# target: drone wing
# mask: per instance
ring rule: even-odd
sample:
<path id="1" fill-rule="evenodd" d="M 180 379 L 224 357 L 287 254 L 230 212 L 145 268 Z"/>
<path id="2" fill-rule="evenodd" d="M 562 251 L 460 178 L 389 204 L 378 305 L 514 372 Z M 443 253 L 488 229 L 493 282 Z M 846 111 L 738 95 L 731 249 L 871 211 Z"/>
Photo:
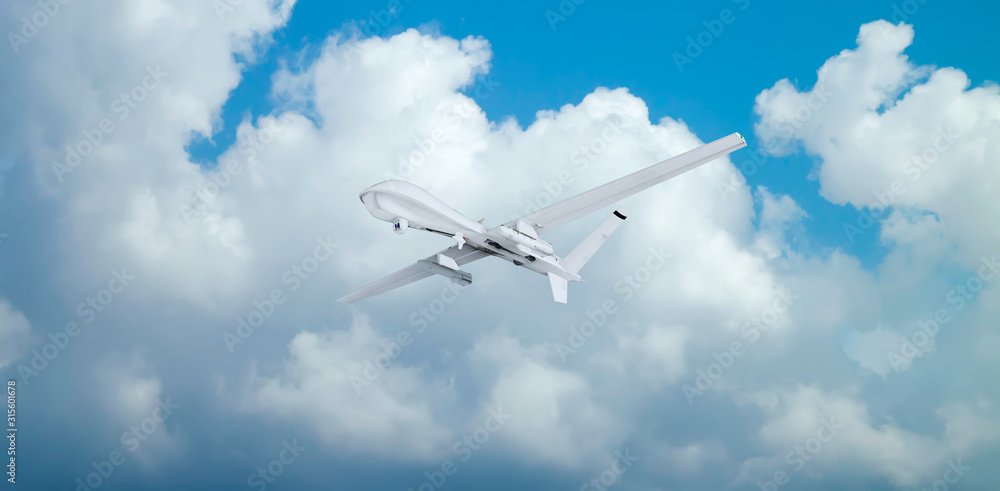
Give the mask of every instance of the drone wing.
<path id="1" fill-rule="evenodd" d="M 531 226 L 539 234 L 552 230 L 601 209 L 606 206 L 723 156 L 746 146 L 745 140 L 738 132 L 630 174 L 507 223 L 506 226 L 515 228 L 518 221 L 522 221 Z"/>
<path id="2" fill-rule="evenodd" d="M 422 267 L 419 262 L 391 274 L 337 300 L 341 303 L 351 303 L 392 290 L 434 275 L 435 274 Z M 436 264 L 440 261 L 439 254 L 452 259 L 459 266 L 469 263 L 489 255 L 472 247 L 466 247 L 459 249 L 456 245 L 429 257 L 422 261 L 430 262 Z"/>

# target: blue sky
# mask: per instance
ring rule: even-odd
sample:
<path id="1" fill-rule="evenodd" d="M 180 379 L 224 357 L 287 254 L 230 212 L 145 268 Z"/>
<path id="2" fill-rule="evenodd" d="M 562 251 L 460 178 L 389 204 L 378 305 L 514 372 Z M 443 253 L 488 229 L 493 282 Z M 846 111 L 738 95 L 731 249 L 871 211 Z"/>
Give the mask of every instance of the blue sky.
<path id="1" fill-rule="evenodd" d="M 623 4 L 599 0 L 489 3 L 406 1 L 390 13 L 392 3 L 247 0 L 229 10 L 220 2 L 147 0 L 49 6 L 18 0 L 0 10 L 6 37 L 0 113 L 11 123 L 0 138 L 0 370 L 17 384 L 17 484 L 32 489 L 130 489 L 620 489 L 925 489 L 940 481 L 965 489 L 994 489 L 1000 480 L 1000 394 L 992 377 L 1000 363 L 999 288 L 992 280 L 1000 234 L 994 194 L 1000 179 L 1000 104 L 993 24 L 1000 12 L 996 2 L 887 1 L 822 4 L 749 0 Z M 437 130 L 446 135 L 408 178 L 472 218 L 500 224 L 572 164 L 576 149 L 599 140 L 611 124 L 626 128 L 552 199 L 559 199 L 737 131 L 750 147 L 629 199 L 630 219 L 582 272 L 587 283 L 571 284 L 568 306 L 552 304 L 545 279 L 488 259 L 469 267 L 477 281 L 454 296 L 438 277 L 347 307 L 332 300 L 441 248 L 445 239 L 417 232 L 397 236 L 359 205 L 352 179 L 366 187 L 388 174 Z M 852 241 L 844 230 L 898 183 L 892 206 Z M 602 219 L 593 215 L 551 235 L 557 250 L 567 251 Z M 403 333 L 413 339 L 360 387 L 357 377 Z M 573 335 L 609 301 L 617 308 L 567 356 Z M 265 319 L 242 343 L 231 344 L 242 320 L 257 312 Z M 740 167 L 759 149 L 762 164 L 742 181 Z M 70 166 L 66 148 L 84 148 L 89 137 L 94 150 Z M 641 273 L 651 279 L 626 296 L 620 284 Z M 289 271 L 312 260 L 316 272 L 289 282 Z M 109 475 L 93 477 L 116 452 L 125 459 Z M 253 475 L 293 454 L 264 484 Z M 143 96 L 122 117 L 123 93 Z M 441 116 L 471 107 L 457 127 Z M 818 444 L 800 468 L 793 453 Z M 464 438 L 477 432 L 489 438 L 473 449 Z M 692 56 L 688 38 L 711 41 Z M 241 146 L 248 138 L 258 150 L 249 158 Z M 450 461 L 459 472 L 435 478 Z M 497 411 L 512 416 L 494 429 Z M 63 338 L 72 322 L 83 334 Z M 92 139 L 106 118 L 114 126 Z"/>
<path id="2" fill-rule="evenodd" d="M 850 2 L 826 6 L 797 2 L 646 2 L 625 6 L 591 0 L 575 6 L 568 16 L 561 15 L 558 3 L 514 2 L 501 5 L 468 5 L 462 2 L 404 2 L 397 15 L 383 16 L 388 4 L 379 1 L 334 5 L 312 2 L 296 4 L 296 12 L 261 62 L 249 68 L 223 109 L 223 126 L 210 143 L 197 138 L 191 148 L 193 158 L 210 162 L 234 137 L 235 125 L 247 114 L 268 114 L 274 107 L 269 100 L 270 76 L 283 59 L 300 52 L 311 53 L 331 32 L 352 27 L 388 36 L 409 28 L 420 28 L 459 39 L 470 35 L 486 37 L 494 48 L 490 76 L 499 86 L 477 102 L 494 122 L 514 116 L 523 126 L 532 121 L 537 111 L 573 104 L 598 87 L 626 87 L 646 102 L 653 122 L 666 115 L 682 119 L 694 130 L 719 135 L 741 130 L 753 147 L 754 96 L 778 79 L 789 78 L 801 88 L 813 87 L 817 66 L 830 55 L 850 45 L 857 34 L 856 26 L 878 19 L 910 23 L 920 34 L 907 53 L 918 64 L 961 67 L 976 85 L 995 79 L 995 64 L 984 48 L 994 43 L 987 20 L 997 15 L 1000 7 L 990 2 L 965 2 L 962 9 L 940 2 Z M 793 196 L 813 218 L 805 225 L 823 247 L 848 249 L 873 268 L 883 252 L 873 234 L 865 234 L 852 243 L 842 231 L 825 225 L 853 220 L 857 211 L 834 206 L 817 196 L 817 186 L 806 179 L 814 163 L 807 155 L 770 159 L 747 181 Z M 725 8 L 739 21 L 727 26 L 698 57 L 679 68 L 673 53 L 685 53 L 688 38 L 708 29 L 703 23 L 718 19 Z M 560 13 L 549 19 L 546 12 Z"/>

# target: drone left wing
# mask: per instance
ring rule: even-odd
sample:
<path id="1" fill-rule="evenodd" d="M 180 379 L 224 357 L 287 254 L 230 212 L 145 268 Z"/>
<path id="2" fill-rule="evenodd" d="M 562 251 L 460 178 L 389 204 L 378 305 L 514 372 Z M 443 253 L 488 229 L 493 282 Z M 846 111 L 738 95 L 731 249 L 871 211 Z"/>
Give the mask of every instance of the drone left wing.
<path id="1" fill-rule="evenodd" d="M 341 303 L 351 303 L 392 290 L 434 275 L 434 273 L 428 271 L 416 263 L 391 274 L 337 300 Z M 459 250 L 457 246 L 453 246 L 427 258 L 423 261 L 438 262 L 438 255 L 443 255 L 452 259 L 460 266 L 490 255 L 472 247 L 466 247 Z"/>

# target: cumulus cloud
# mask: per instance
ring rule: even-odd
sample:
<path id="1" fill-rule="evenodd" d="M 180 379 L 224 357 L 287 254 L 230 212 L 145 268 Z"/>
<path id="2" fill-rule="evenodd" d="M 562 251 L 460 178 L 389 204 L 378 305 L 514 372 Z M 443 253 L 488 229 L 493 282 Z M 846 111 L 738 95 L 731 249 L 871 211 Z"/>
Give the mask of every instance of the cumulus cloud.
<path id="1" fill-rule="evenodd" d="M 792 238 L 800 238 L 805 234 L 800 233 L 793 237 L 785 236 L 794 231 L 794 227 L 808 215 L 790 196 L 775 196 L 764 187 L 758 187 L 756 197 L 761 204 L 761 210 L 759 218 L 759 231 L 755 240 L 755 246 L 769 259 L 773 259 L 788 253 Z"/>
<path id="2" fill-rule="evenodd" d="M 634 323 L 627 326 L 616 326 L 617 350 L 600 352 L 591 357 L 591 362 L 607 367 L 621 377 L 632 376 L 630 369 L 635 369 L 637 374 L 646 380 L 653 389 L 677 383 L 686 374 L 687 370 L 684 356 L 686 344 L 691 336 L 691 331 L 683 326 L 662 326 L 654 325 L 644 328 Z"/>
<path id="3" fill-rule="evenodd" d="M 35 340 L 28 320 L 23 314 L 12 307 L 9 301 L 0 299 L 0 368 L 4 367 L 17 360 L 27 353 L 28 349 Z"/>
<path id="4" fill-rule="evenodd" d="M 795 480 L 800 473 L 815 476 L 844 469 L 883 476 L 898 486 L 915 486 L 925 479 L 939 475 L 949 459 L 963 455 L 981 445 L 994 442 L 1000 435 L 1000 429 L 990 416 L 963 404 L 948 404 L 935 411 L 944 428 L 940 435 L 931 435 L 912 431 L 892 423 L 875 424 L 866 404 L 849 393 L 825 391 L 813 386 L 800 386 L 795 388 L 753 394 L 749 399 L 767 414 L 768 419 L 759 430 L 758 437 L 762 443 L 779 452 L 774 457 L 748 459 L 742 466 L 741 479 L 756 480 L 762 477 L 770 479 L 775 471 L 783 470 Z"/>
<path id="5" fill-rule="evenodd" d="M 190 202 L 183 188 L 201 189 L 203 181 L 184 148 L 194 134 L 207 137 L 219 128 L 221 108 L 255 54 L 265 48 L 272 32 L 288 20 L 294 1 L 246 1 L 220 18 L 210 2 L 108 2 L 93 6 L 65 5 L 27 45 L 0 53 L 0 61 L 23 76 L 0 80 L 0 87 L 7 93 L 36 94 L 30 98 L 7 98 L 0 103 L 2 114 L 21 114 L 20 124 L 0 137 L 6 158 L 23 163 L 48 203 L 59 203 L 56 215 L 76 225 L 60 229 L 61 244 L 81 244 L 77 250 L 66 246 L 60 265 L 67 281 L 99 274 L 110 258 L 130 260 L 136 269 L 147 265 L 158 271 L 158 292 L 211 306 L 238 291 L 243 279 L 235 265 L 244 266 L 248 252 L 240 218 L 221 211 L 217 231 L 199 221 L 196 226 L 183 221 L 178 207 Z M 39 8 L 28 1 L 17 9 L 29 13 Z"/>
<path id="6" fill-rule="evenodd" d="M 622 423 L 594 401 L 594 395 L 589 383 L 581 374 L 554 366 L 550 360 L 554 354 L 552 347 L 523 347 L 519 341 L 503 331 L 495 331 L 477 343 L 470 353 L 478 365 L 484 365 L 495 373 L 484 408 L 500 407 L 510 414 L 510 420 L 499 435 L 500 439 L 513 447 L 514 453 L 530 461 L 539 461 L 570 468 L 576 467 L 595 458 L 621 438 Z"/>
<path id="7" fill-rule="evenodd" d="M 890 374 L 911 369 L 908 358 L 920 357 L 923 378 L 932 370 L 942 387 L 983 367 L 971 354 L 982 351 L 982 343 L 968 343 L 956 333 L 979 332 L 978 339 L 988 339 L 989 322 L 984 319 L 985 299 L 996 297 L 996 288 L 985 276 L 993 276 L 988 267 L 997 243 L 997 228 L 982 226 L 997 221 L 997 207 L 984 206 L 997 183 L 997 121 L 1000 116 L 1000 92 L 993 82 L 976 88 L 959 68 L 917 65 L 904 54 L 916 37 L 912 26 L 878 21 L 861 26 L 855 49 L 846 50 L 826 61 L 818 70 L 816 84 L 806 91 L 783 79 L 757 97 L 755 111 L 761 118 L 755 129 L 774 155 L 783 155 L 800 148 L 817 160 L 814 176 L 820 183 L 820 194 L 832 203 L 849 205 L 856 209 L 855 218 L 840 225 L 840 235 L 852 243 L 858 235 L 877 232 L 888 251 L 872 279 L 863 283 L 871 294 L 883 300 L 876 317 L 845 331 L 839 338 L 847 359 L 887 380 L 896 380 Z M 960 399 L 924 413 L 940 415 L 947 430 L 938 437 L 914 429 L 876 424 L 862 400 L 808 386 L 773 399 L 787 403 L 786 423 L 792 423 L 791 401 L 822 400 L 825 410 L 843 410 L 857 425 L 841 443 L 834 441 L 818 460 L 828 459 L 883 475 L 899 486 L 914 485 L 938 472 L 946 459 L 996 442 L 995 407 L 973 407 L 969 402 L 981 396 L 973 390 L 951 395 Z M 760 431 L 763 438 L 789 429 L 773 420 Z M 898 401 L 897 388 L 887 384 L 885 398 Z M 925 328 L 935 315 L 941 316 L 940 330 Z M 966 302 L 975 303 L 971 315 L 965 316 Z M 978 425 L 978 433 L 957 430 Z"/>
<path id="8" fill-rule="evenodd" d="M 387 347 L 394 340 L 374 332 L 366 316 L 358 316 L 347 330 L 299 333 L 289 345 L 289 359 L 279 373 L 272 375 L 255 373 L 245 395 L 244 410 L 300 422 L 315 430 L 323 441 L 331 446 L 400 459 L 431 460 L 440 455 L 451 434 L 450 430 L 435 419 L 428 401 L 435 394 L 420 376 L 420 369 L 400 365 L 392 360 L 399 353 Z"/>
<path id="9" fill-rule="evenodd" d="M 413 260 L 386 261 L 399 247 L 398 241 L 379 240 L 389 231 L 364 213 L 349 193 L 329 193 L 346 168 L 352 179 L 373 182 L 399 173 L 470 215 L 498 222 L 540 203 L 539 196 L 555 201 L 703 143 L 683 123 L 668 117 L 653 125 L 643 102 L 624 89 L 598 89 L 577 104 L 538 113 L 529 125 L 489 122 L 474 100 L 458 92 L 488 70 L 489 45 L 480 39 L 455 40 L 409 31 L 390 38 L 365 40 L 330 38 L 313 64 L 276 75 L 276 97 L 289 103 L 285 113 L 273 117 L 285 128 L 255 156 L 249 176 L 233 181 L 212 211 L 238 217 L 251 258 L 240 270 L 281 255 L 275 237 L 302 236 L 315 227 L 303 224 L 325 222 L 333 230 L 350 230 L 334 263 L 344 281 L 315 280 L 342 288 L 371 280 Z M 806 212 L 790 198 L 760 189 L 760 229 L 754 229 L 754 203 L 748 188 L 740 187 L 737 199 L 719 200 L 713 186 L 735 172 L 727 158 L 634 198 L 629 206 L 639 210 L 690 209 L 690 213 L 633 213 L 604 256 L 583 271 L 597 290 L 574 289 L 582 305 L 601 305 L 608 291 L 618 304 L 655 302 L 685 327 L 659 326 L 657 310 L 638 309 L 607 323 L 607 329 L 634 320 L 635 329 L 614 334 L 610 352 L 597 342 L 586 345 L 579 357 L 560 367 L 554 345 L 565 337 L 557 319 L 542 315 L 540 331 L 530 332 L 517 325 L 479 339 L 474 346 L 442 346 L 468 352 L 474 366 L 491 375 L 478 380 L 486 394 L 480 412 L 501 406 L 513 419 L 497 437 L 513 454 L 571 469 L 595 461 L 628 437 L 628 426 L 613 415 L 619 401 L 606 400 L 597 389 L 610 390 L 606 375 L 593 375 L 585 360 L 612 362 L 628 377 L 637 374 L 641 383 L 627 382 L 611 390 L 623 397 L 641 399 L 645 391 L 678 384 L 688 373 L 686 359 L 692 350 L 704 356 L 720 342 L 726 345 L 748 320 L 767 314 L 780 290 L 792 286 L 803 305 L 822 305 L 821 310 L 799 307 L 777 318 L 775 329 L 801 328 L 797 315 L 814 326 L 829 326 L 851 317 L 854 300 L 828 281 L 852 291 L 869 279 L 848 258 L 815 256 L 808 248 L 782 259 L 774 251 L 791 251 L 786 241 Z M 433 455 L 452 433 L 436 418 L 424 393 L 432 384 L 413 367 L 392 366 L 357 402 L 350 375 L 388 339 L 366 321 L 356 321 L 347 332 L 301 332 L 290 345 L 290 358 L 279 374 L 257 378 L 248 396 L 249 412 L 273 412 L 315 429 L 327 443 L 398 459 L 409 449 Z M 418 297 L 420 289 L 409 288 L 372 301 L 391 310 Z M 239 131 L 251 140 L 272 122 L 264 117 L 254 125 L 245 122 Z M 567 227 L 564 238 L 580 237 L 593 225 L 583 222 Z M 481 288 L 498 288 L 501 281 L 525 281 L 505 269 L 495 283 L 479 283 Z M 772 359 L 792 349 L 786 341 L 759 352 Z M 825 281 L 786 273 L 794 262 Z M 402 240 L 432 249 L 441 245 L 426 238 L 405 236 Z M 573 178 L 560 188 L 536 184 L 553 182 L 562 170 Z M 295 209 L 299 220 L 289 222 L 273 210 Z M 361 159 L 373 163 L 359 176 L 352 164 Z M 236 147 L 220 157 L 220 163 L 240 156 Z M 644 282 L 625 289 L 630 274 Z M 330 217 L 332 208 L 356 211 Z M 309 106 L 309 119 L 294 113 Z M 238 255 L 218 260 L 233 265 Z M 480 301 L 463 295 L 463 303 Z"/>
<path id="10" fill-rule="evenodd" d="M 122 446 L 120 450 L 127 455 L 134 456 L 147 468 L 160 467 L 166 457 L 176 458 L 183 453 L 184 438 L 170 430 L 177 427 L 173 423 L 176 419 L 175 413 L 179 408 L 177 398 L 163 392 L 163 383 L 147 359 L 143 349 L 137 349 L 130 354 L 112 353 L 104 357 L 94 368 L 94 385 L 102 395 L 100 399 L 112 426 L 122 431 L 119 441 Z"/>
<path id="11" fill-rule="evenodd" d="M 544 278 L 485 261 L 476 264 L 477 282 L 437 316 L 418 343 L 383 368 L 376 365 L 403 331 L 415 336 L 413 317 L 441 287 L 407 287 L 347 311 L 333 309 L 330 299 L 450 244 L 439 237 L 389 234 L 389 225 L 370 218 L 342 176 L 368 185 L 396 175 L 416 183 L 471 217 L 494 225 L 723 136 L 696 134 L 678 117 L 649 120 L 649 107 L 625 88 L 598 88 L 574 104 L 539 111 L 532 121 L 490 120 L 479 104 L 498 83 L 490 78 L 492 47 L 483 37 L 454 38 L 415 30 L 368 40 L 334 33 L 313 60 L 286 63 L 272 76 L 275 112 L 239 121 L 235 142 L 204 168 L 191 160 L 185 145 L 219 130 L 221 109 L 275 31 L 289 19 L 292 2 L 246 1 L 230 10 L 193 2 L 107 2 L 60 17 L 22 49 L 34 56 L 0 55 L 20 76 L 0 79 L 3 91 L 34 96 L 0 100 L 0 113 L 25 115 L 23 122 L 0 136 L 5 159 L 26 163 L 27 170 L 2 181 L 37 193 L 39 219 L 53 223 L 53 282 L 87 289 L 123 261 L 140 272 L 143 285 L 128 293 L 158 316 L 121 310 L 101 317 L 132 345 L 174 336 L 186 345 L 110 356 L 77 348 L 73 355 L 94 366 L 107 402 L 101 417 L 137 424 L 172 387 L 212 385 L 151 359 L 189 360 L 195 373 L 217 373 L 214 403 L 268 429 L 285 423 L 337 453 L 421 463 L 447 457 L 450 443 L 494 409 L 512 416 L 492 438 L 517 466 L 547 466 L 568 473 L 587 471 L 624 445 L 645 449 L 648 457 L 672 462 L 652 479 L 705 476 L 738 461 L 745 479 L 783 464 L 784 451 L 809 439 L 827 414 L 845 421 L 844 432 L 823 451 L 815 469 L 874 473 L 901 485 L 913 484 L 950 454 L 974 451 L 997 437 L 986 408 L 918 401 L 914 410 L 941 416 L 944 432 L 885 424 L 861 395 L 838 390 L 856 384 L 850 362 L 886 374 L 872 352 L 895 337 L 882 331 L 839 341 L 845 327 L 861 333 L 882 319 L 881 292 L 905 267 L 885 267 L 874 275 L 844 251 L 814 250 L 804 235 L 805 207 L 778 191 L 737 185 L 722 200 L 715 187 L 737 173 L 727 157 L 629 199 L 629 220 L 582 272 L 588 284 L 574 284 L 569 297 L 579 310 L 553 309 Z M 862 27 L 857 50 L 847 50 L 823 65 L 816 88 L 802 93 L 785 79 L 757 97 L 758 133 L 780 154 L 801 146 L 821 161 L 816 172 L 824 198 L 866 209 L 897 177 L 928 176 L 908 183 L 881 231 L 889 247 L 919 246 L 923 258 L 943 258 L 957 242 L 964 261 L 996 242 L 994 209 L 973 206 L 994 181 L 996 90 L 992 86 L 970 89 L 961 71 L 914 66 L 902 53 L 913 39 L 912 28 L 878 23 Z M 747 343 L 746 355 L 713 387 L 720 397 L 689 407 L 677 386 L 736 339 Z M 288 298 L 235 356 L 228 356 L 218 336 L 278 288 Z M 22 356 L 32 325 L 7 303 L 0 303 L 0 341 L 2 366 Z M 571 359 L 561 360 L 556 345 L 608 300 L 618 307 Z M 107 117 L 116 128 L 60 182 L 52 169 Z M 558 248 L 568 250 L 601 220 L 593 216 L 552 234 Z M 340 246 L 310 275 L 289 274 L 328 237 Z M 753 342 L 746 337 L 786 289 L 796 298 Z M 912 160 L 948 140 L 925 170 Z M 146 94 L 122 119 L 122 94 Z M 987 320 L 996 313 L 980 307 L 972 313 Z M 146 78 L 150 70 L 164 75 L 155 86 Z M 769 391 L 778 384 L 797 384 L 797 389 Z M 764 457 L 744 438 L 766 447 Z M 172 447 L 197 453 L 197 444 Z"/>
<path id="12" fill-rule="evenodd" d="M 762 138 L 777 143 L 775 153 L 787 152 L 794 144 L 820 159 L 816 171 L 821 195 L 832 202 L 868 211 L 878 219 L 883 218 L 887 207 L 897 208 L 894 218 L 913 211 L 932 214 L 937 230 L 959 247 L 955 258 L 967 264 L 975 262 L 982 254 L 994 253 L 1000 234 L 996 228 L 981 225 L 998 221 L 997 207 L 982 206 L 1000 178 L 998 126 L 994 123 L 1000 118 L 1000 89 L 994 82 L 973 88 L 967 75 L 958 68 L 922 66 L 912 63 L 904 53 L 916 36 L 911 26 L 877 21 L 861 26 L 856 49 L 844 51 L 819 68 L 814 88 L 802 91 L 783 79 L 757 97 L 755 111 L 761 118 L 755 129 Z M 928 220 L 891 218 L 891 231 L 883 236 L 902 246 L 937 247 L 937 241 L 924 241 Z M 848 236 L 858 232 L 846 228 Z M 844 226 L 863 227 L 853 222 Z"/>
<path id="13" fill-rule="evenodd" d="M 874 330 L 865 332 L 851 331 L 845 334 L 843 341 L 843 348 L 848 357 L 857 363 L 860 367 L 868 369 L 885 378 L 896 369 L 906 369 L 905 365 L 893 362 L 889 354 L 900 355 L 904 345 L 908 340 L 896 331 L 885 326 L 879 326 Z M 922 354 L 923 349 L 916 352 Z"/>

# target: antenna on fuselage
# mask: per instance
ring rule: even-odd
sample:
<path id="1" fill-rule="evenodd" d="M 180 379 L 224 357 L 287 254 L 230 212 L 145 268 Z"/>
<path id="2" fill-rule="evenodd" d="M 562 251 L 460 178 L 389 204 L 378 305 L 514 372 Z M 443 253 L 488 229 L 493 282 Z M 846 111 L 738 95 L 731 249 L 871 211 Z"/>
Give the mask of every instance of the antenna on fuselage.
<path id="1" fill-rule="evenodd" d="M 344 176 L 337 176 L 344 180 L 353 184 L 359 188 L 359 189 L 364 191 L 365 187 Z"/>

